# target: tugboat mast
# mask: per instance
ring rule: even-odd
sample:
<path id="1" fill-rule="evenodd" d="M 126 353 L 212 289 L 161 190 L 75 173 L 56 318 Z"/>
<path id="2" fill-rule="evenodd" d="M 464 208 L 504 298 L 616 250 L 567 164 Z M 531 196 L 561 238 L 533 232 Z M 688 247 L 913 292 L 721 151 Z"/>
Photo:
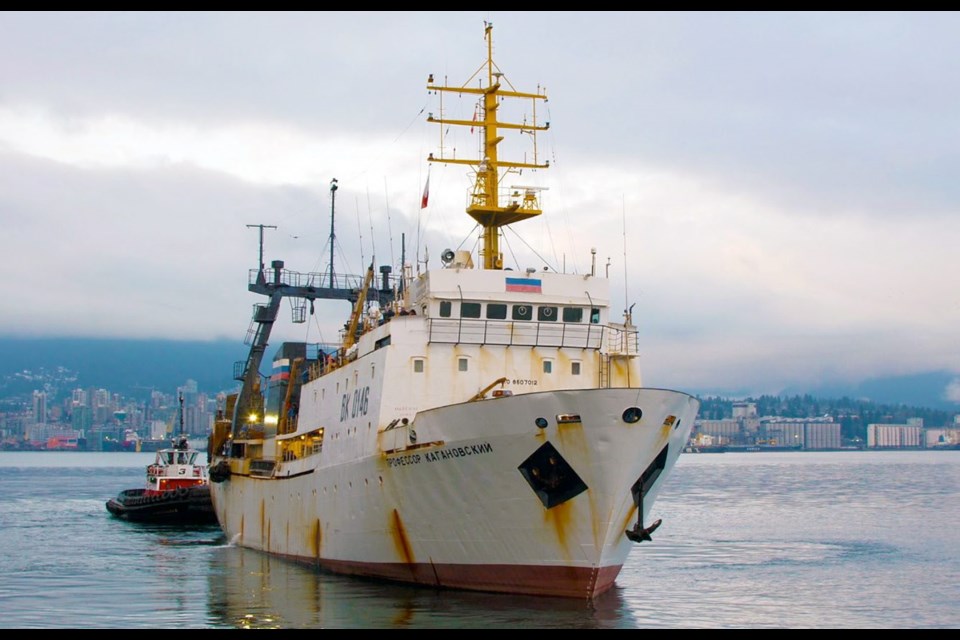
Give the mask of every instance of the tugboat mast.
<path id="1" fill-rule="evenodd" d="M 538 124 L 536 114 L 537 101 L 547 101 L 545 90 L 539 87 L 536 93 L 516 92 L 492 59 L 492 22 L 485 24 L 485 39 L 487 43 L 487 60 L 463 86 L 434 85 L 433 74 L 428 77 L 427 89 L 431 91 L 450 92 L 483 96 L 482 120 L 447 119 L 429 114 L 428 122 L 440 124 L 471 127 L 478 126 L 483 129 L 483 157 L 478 159 L 462 159 L 443 156 L 443 138 L 446 127 L 441 127 L 440 158 L 430 154 L 427 161 L 475 166 L 475 182 L 466 212 L 483 227 L 482 257 L 484 269 L 503 269 L 503 258 L 499 248 L 500 227 L 539 215 L 541 212 L 536 187 L 515 187 L 504 204 L 500 204 L 500 183 L 507 173 L 525 168 L 548 168 L 550 162 L 538 163 L 537 158 L 536 132 L 547 130 L 550 123 Z M 504 138 L 498 134 L 500 129 L 513 129 L 530 135 L 533 140 L 533 162 L 500 161 L 497 147 Z M 497 121 L 497 109 L 504 98 L 530 99 L 532 107 L 532 122 L 514 123 Z M 486 86 L 468 87 L 484 70 L 486 71 Z M 505 91 L 501 82 L 506 82 L 510 89 Z M 519 189 L 523 189 L 522 200 Z"/>

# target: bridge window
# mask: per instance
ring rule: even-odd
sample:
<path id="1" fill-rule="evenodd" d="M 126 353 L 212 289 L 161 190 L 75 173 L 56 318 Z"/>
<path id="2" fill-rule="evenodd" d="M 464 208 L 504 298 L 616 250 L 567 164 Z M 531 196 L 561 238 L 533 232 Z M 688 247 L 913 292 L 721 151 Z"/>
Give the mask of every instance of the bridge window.
<path id="1" fill-rule="evenodd" d="M 458 359 L 458 369 L 460 372 L 464 372 L 468 371 L 468 359 L 463 357 Z"/>
<path id="2" fill-rule="evenodd" d="M 581 363 L 576 361 L 571 362 L 571 375 L 580 375 L 581 371 Z"/>
<path id="3" fill-rule="evenodd" d="M 451 301 L 440 301 L 440 309 L 439 313 L 440 317 L 445 317 L 447 318 L 451 316 L 452 305 Z"/>
<path id="4" fill-rule="evenodd" d="M 506 319 L 507 307 L 505 304 L 489 303 L 486 308 L 486 318 L 491 319 L 502 320 Z"/>
<path id="5" fill-rule="evenodd" d="M 596 324 L 600 323 L 600 308 L 592 308 L 591 311 L 590 323 Z"/>
<path id="6" fill-rule="evenodd" d="M 413 361 L 413 369 L 414 373 L 424 373 L 424 360 L 421 358 L 414 358 Z"/>
<path id="7" fill-rule="evenodd" d="M 547 374 L 553 373 L 552 372 L 552 367 L 553 361 L 548 359 L 544 359 L 543 362 L 543 372 Z"/>
<path id="8" fill-rule="evenodd" d="M 463 302 L 461 305 L 461 318 L 480 318 L 481 310 L 481 304 L 473 302 Z"/>
<path id="9" fill-rule="evenodd" d="M 532 320 L 532 310 L 530 306 L 526 305 L 513 305 L 512 312 L 512 320 Z"/>
<path id="10" fill-rule="evenodd" d="M 538 309 L 538 321 L 555 322 L 557 319 L 557 307 L 551 306 L 540 306 Z"/>
<path id="11" fill-rule="evenodd" d="M 563 322 L 568 323 L 578 323 L 582 322 L 583 316 L 583 309 L 579 307 L 563 307 Z"/>

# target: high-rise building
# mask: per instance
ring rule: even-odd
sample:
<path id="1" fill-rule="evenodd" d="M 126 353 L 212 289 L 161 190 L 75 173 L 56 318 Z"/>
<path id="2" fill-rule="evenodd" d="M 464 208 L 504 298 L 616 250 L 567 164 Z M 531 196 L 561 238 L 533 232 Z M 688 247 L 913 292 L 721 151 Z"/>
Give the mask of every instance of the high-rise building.
<path id="1" fill-rule="evenodd" d="M 90 406 L 87 398 L 87 394 L 82 388 L 78 388 L 72 391 L 72 404 L 74 407 L 85 406 Z"/>
<path id="2" fill-rule="evenodd" d="M 34 422 L 37 424 L 46 424 L 47 420 L 47 394 L 43 391 L 33 391 L 33 410 Z"/>
<path id="3" fill-rule="evenodd" d="M 92 410 L 89 406 L 81 405 L 73 408 L 71 415 L 71 426 L 74 430 L 85 433 L 92 427 L 93 421 L 93 414 Z"/>
<path id="4" fill-rule="evenodd" d="M 112 419 L 112 410 L 110 406 L 110 393 L 105 389 L 95 389 L 92 395 L 92 403 L 94 423 L 100 425 L 107 423 Z"/>

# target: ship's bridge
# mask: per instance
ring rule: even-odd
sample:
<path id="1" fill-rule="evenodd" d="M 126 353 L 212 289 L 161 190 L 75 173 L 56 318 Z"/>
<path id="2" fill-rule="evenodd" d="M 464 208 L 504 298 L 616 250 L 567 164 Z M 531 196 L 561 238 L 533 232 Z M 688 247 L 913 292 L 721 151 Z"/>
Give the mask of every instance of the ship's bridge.
<path id="1" fill-rule="evenodd" d="M 433 343 L 478 344 L 516 346 L 542 346 L 599 349 L 612 344 L 625 344 L 628 352 L 636 353 L 636 333 L 608 326 L 609 284 L 607 280 L 590 276 L 531 271 L 523 272 L 461 268 L 447 268 L 427 272 L 414 280 L 410 292 L 413 309 L 428 320 L 428 341 Z"/>

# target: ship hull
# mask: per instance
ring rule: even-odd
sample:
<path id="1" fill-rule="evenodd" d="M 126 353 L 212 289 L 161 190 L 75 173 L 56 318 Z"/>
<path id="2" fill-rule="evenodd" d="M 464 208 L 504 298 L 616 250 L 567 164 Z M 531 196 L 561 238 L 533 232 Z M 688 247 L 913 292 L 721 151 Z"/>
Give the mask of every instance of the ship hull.
<path id="1" fill-rule="evenodd" d="M 143 489 L 126 490 L 106 502 L 106 510 L 119 519 L 135 522 L 162 524 L 217 524 L 217 519 L 212 504 L 208 485 L 195 486 L 156 493 L 150 493 Z"/>
<path id="2" fill-rule="evenodd" d="M 211 484 L 213 503 L 222 529 L 234 543 L 336 572 L 441 587 L 498 592 L 591 598 L 611 588 L 632 546 L 624 532 L 645 521 L 658 492 L 688 439 L 699 402 L 687 394 L 668 390 L 631 388 L 578 390 L 533 393 L 435 408 L 419 413 L 409 424 L 369 434 L 355 428 L 328 440 L 320 454 L 276 466 L 270 474 L 251 473 L 250 460 L 224 458 L 231 471 L 225 480 Z M 350 455 L 338 455 L 338 448 L 351 448 Z M 626 410 L 639 407 L 641 416 Z"/>

